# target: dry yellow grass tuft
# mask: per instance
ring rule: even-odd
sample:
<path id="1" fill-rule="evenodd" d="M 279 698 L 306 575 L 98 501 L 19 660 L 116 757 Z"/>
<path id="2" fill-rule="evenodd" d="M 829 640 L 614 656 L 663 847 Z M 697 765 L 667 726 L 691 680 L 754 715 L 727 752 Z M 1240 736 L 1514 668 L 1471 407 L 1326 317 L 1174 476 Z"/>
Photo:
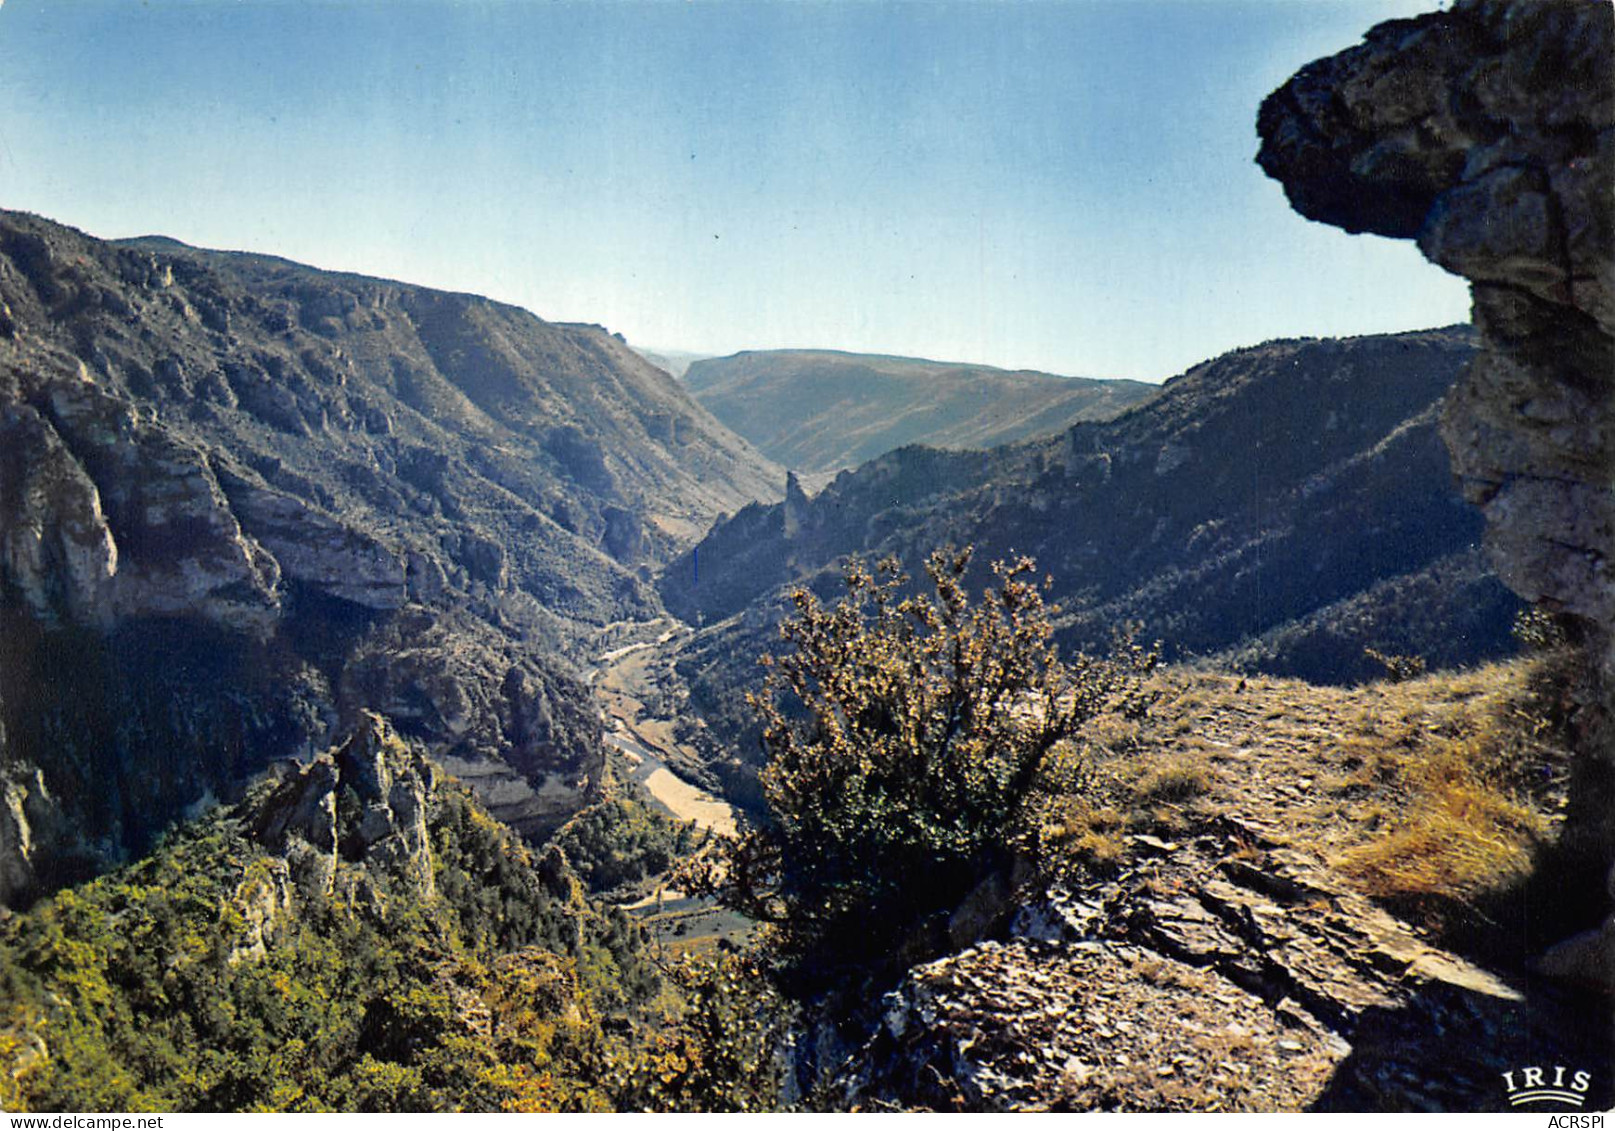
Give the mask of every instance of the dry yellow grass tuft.
<path id="1" fill-rule="evenodd" d="M 1423 719 L 1415 715 L 1389 728 L 1392 744 L 1371 752 L 1362 769 L 1394 803 L 1384 834 L 1338 855 L 1335 865 L 1368 893 L 1381 898 L 1473 902 L 1530 874 L 1535 850 L 1550 837 L 1554 826 L 1550 785 L 1564 754 L 1543 739 L 1542 705 L 1509 667 L 1497 666 L 1459 677 L 1436 676 L 1407 685 L 1435 693 Z"/>
<path id="2" fill-rule="evenodd" d="M 1141 800 L 1152 802 L 1181 802 L 1205 793 L 1209 789 L 1210 778 L 1204 766 L 1194 762 L 1171 762 L 1151 769 L 1143 775 L 1133 788 Z"/>
<path id="3" fill-rule="evenodd" d="M 1042 813 L 1035 854 L 1050 871 L 1057 873 L 1074 864 L 1096 872 L 1109 872 L 1123 860 L 1126 850 L 1125 832 L 1126 816 L 1111 806 L 1096 803 L 1077 793 L 1052 800 Z"/>

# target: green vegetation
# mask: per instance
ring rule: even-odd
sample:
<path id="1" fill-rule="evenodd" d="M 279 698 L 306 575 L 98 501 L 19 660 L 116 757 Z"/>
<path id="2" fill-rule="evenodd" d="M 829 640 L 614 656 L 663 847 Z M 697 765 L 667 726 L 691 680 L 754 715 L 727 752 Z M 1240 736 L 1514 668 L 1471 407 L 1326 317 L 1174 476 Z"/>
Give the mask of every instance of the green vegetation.
<path id="1" fill-rule="evenodd" d="M 611 797 L 579 813 L 557 833 L 553 841 L 565 852 L 568 863 L 594 893 L 612 891 L 670 871 L 676 861 L 692 853 L 708 838 L 693 822 L 679 822 L 630 797 Z"/>
<path id="2" fill-rule="evenodd" d="M 1520 610 L 1515 616 L 1512 628 L 1512 635 L 1523 651 L 1530 652 L 1549 652 L 1562 649 L 1571 641 L 1564 619 L 1538 607 L 1528 607 Z"/>
<path id="3" fill-rule="evenodd" d="M 1034 843 L 1048 804 L 1082 786 L 1085 760 L 1071 740 L 1089 719 L 1111 709 L 1139 714 L 1148 704 L 1140 679 L 1155 663 L 1154 653 L 1122 639 L 1109 660 L 1082 656 L 1063 664 L 1051 640 L 1050 615 L 1029 559 L 993 567 L 997 580 L 973 607 L 964 585 L 970 551 L 933 553 L 926 570 L 936 595 L 901 596 L 907 581 L 894 561 L 882 562 L 873 574 L 856 562 L 846 570 L 847 598 L 827 609 L 806 591 L 795 594 L 796 615 L 782 630 L 794 650 L 770 661 L 766 691 L 752 700 L 764 719 L 770 760 L 761 777 L 771 821 L 747 833 L 700 877 L 734 907 L 771 926 L 770 944 L 804 985 L 822 984 L 851 968 L 869 969 L 935 952 L 948 915 L 984 879 L 1009 875 Z"/>
<path id="4" fill-rule="evenodd" d="M 367 865 L 340 872 L 332 895 L 288 894 L 285 864 L 244 836 L 242 820 L 220 814 L 177 834 L 146 860 L 53 898 L 0 924 L 0 1104 L 12 1110 L 599 1110 L 614 1104 L 600 1083 L 635 1054 L 629 1042 L 610 1033 L 648 1011 L 661 980 L 641 954 L 638 930 L 620 911 L 604 914 L 587 908 L 556 853 L 539 860 L 461 791 L 442 789 L 431 820 L 436 896 L 427 897 Z"/>
<path id="5" fill-rule="evenodd" d="M 791 1012 L 754 956 L 721 952 L 707 958 L 682 957 L 667 969 L 683 1004 L 674 1021 L 654 1033 L 626 1075 L 618 1081 L 626 1107 L 666 1111 L 717 1111 L 748 1112 L 774 1109 L 779 1103 L 784 1068 L 780 1054 Z"/>

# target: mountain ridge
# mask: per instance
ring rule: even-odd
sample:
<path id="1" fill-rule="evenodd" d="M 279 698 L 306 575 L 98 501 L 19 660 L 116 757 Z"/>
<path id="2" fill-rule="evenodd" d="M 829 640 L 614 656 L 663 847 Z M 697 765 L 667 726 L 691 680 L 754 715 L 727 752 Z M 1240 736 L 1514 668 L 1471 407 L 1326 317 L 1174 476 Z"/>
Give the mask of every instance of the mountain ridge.
<path id="1" fill-rule="evenodd" d="M 1055 432 L 1077 420 L 1107 418 L 1153 396 L 1156 388 L 1142 382 L 1061 376 L 1032 370 L 825 349 L 749 350 L 693 362 L 682 377 L 690 392 L 720 419 L 775 461 L 812 476 L 851 467 L 913 442 L 948 448 L 983 448 Z"/>

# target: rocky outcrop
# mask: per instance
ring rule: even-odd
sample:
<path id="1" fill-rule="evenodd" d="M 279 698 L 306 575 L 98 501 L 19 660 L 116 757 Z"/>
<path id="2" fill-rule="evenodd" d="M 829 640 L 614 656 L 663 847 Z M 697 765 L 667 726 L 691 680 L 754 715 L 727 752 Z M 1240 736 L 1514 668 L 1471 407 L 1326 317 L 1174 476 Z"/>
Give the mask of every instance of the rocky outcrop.
<path id="1" fill-rule="evenodd" d="M 1136 863 L 1111 880 L 1056 890 L 1020 910 L 1008 934 L 915 969 L 883 1001 L 878 1031 L 851 1061 L 834 1089 L 837 1104 L 868 1109 L 892 1105 L 949 1110 L 1508 1110 L 1502 1072 L 1530 1063 L 1601 1065 L 1607 1055 L 1607 1019 L 1600 1003 L 1525 979 L 1507 979 L 1428 942 L 1406 924 L 1347 890 L 1316 858 L 1272 843 L 1255 827 L 1228 820 L 1182 843 L 1136 836 Z M 1610 1101 L 1610 1082 L 1603 1073 L 1585 1097 L 1589 1110 Z"/>
<path id="2" fill-rule="evenodd" d="M 59 846 L 50 843 L 59 832 L 60 816 L 37 768 L 14 766 L 0 774 L 0 904 L 33 888 L 37 880 L 37 860 L 44 853 Z"/>
<path id="3" fill-rule="evenodd" d="M 117 569 L 117 548 L 111 537 L 95 486 L 71 457 L 55 431 L 30 405 L 10 405 L 0 411 L 0 501 L 7 519 L 0 533 L 0 570 L 22 603 L 37 617 L 54 619 L 64 615 L 96 623 L 110 619 L 109 590 Z"/>
<path id="4" fill-rule="evenodd" d="M 269 856 L 254 861 L 248 865 L 230 900 L 230 906 L 240 916 L 241 926 L 232 944 L 228 960 L 232 964 L 263 959 L 293 907 L 293 883 L 288 862 L 280 857 Z"/>
<path id="5" fill-rule="evenodd" d="M 573 680 L 559 673 L 521 644 L 491 630 L 463 611 L 440 612 L 412 607 L 370 632 L 353 651 L 338 689 L 341 702 L 368 704 L 386 717 L 405 735 L 428 744 L 439 761 L 473 787 L 494 816 L 531 839 L 541 840 L 582 807 L 601 778 L 605 750 L 595 742 L 580 742 L 577 736 L 595 734 L 600 724 L 591 702 Z"/>
<path id="6" fill-rule="evenodd" d="M 187 614 L 263 634 L 274 615 L 279 564 L 242 530 L 201 447 L 151 423 L 130 401 L 99 389 L 81 366 L 50 358 L 50 364 L 9 371 L 12 399 L 0 417 L 0 529 L 6 548 L 0 579 L 35 616 L 49 623 L 77 623 L 105 629 L 121 618 Z"/>
<path id="7" fill-rule="evenodd" d="M 1263 103 L 1258 123 L 1263 142 L 1258 160 L 1303 215 L 1353 231 L 1414 239 L 1430 261 L 1470 280 L 1483 350 L 1447 399 L 1442 432 L 1466 496 L 1486 517 L 1486 545 L 1499 576 L 1522 597 L 1579 620 L 1589 641 L 1590 668 L 1601 680 L 1583 729 L 1597 766 L 1584 767 L 1586 777 L 1604 780 L 1587 820 L 1601 825 L 1605 866 L 1615 839 L 1607 783 L 1615 773 L 1615 418 L 1615 11 L 1605 0 L 1459 0 L 1451 10 L 1378 26 L 1359 47 L 1309 65 Z M 1611 970 L 1614 918 L 1576 950 L 1599 957 L 1580 968 Z"/>
<path id="8" fill-rule="evenodd" d="M 400 739 L 380 715 L 368 712 L 343 744 L 290 772 L 253 815 L 255 839 L 286 860 L 297 887 L 310 894 L 331 894 L 342 863 L 361 864 L 403 881 L 412 895 L 425 900 L 435 892 L 427 817 L 438 782 L 438 772 L 429 760 Z"/>
<path id="9" fill-rule="evenodd" d="M 326 595 L 377 611 L 397 610 L 409 600 L 406 557 L 380 539 L 330 516 L 304 499 L 270 488 L 256 477 L 225 473 L 220 480 L 245 529 L 270 553 L 284 579 L 303 583 Z"/>

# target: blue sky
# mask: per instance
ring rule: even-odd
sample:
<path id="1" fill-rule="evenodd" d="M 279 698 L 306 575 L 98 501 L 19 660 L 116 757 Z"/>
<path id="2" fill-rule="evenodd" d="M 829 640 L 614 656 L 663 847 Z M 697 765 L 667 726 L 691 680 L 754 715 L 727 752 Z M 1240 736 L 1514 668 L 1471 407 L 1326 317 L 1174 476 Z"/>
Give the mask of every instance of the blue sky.
<path id="1" fill-rule="evenodd" d="M 1090 375 L 1161 379 L 1226 349 L 1278 336 L 1348 334 L 1439 325 L 1467 318 L 1467 292 L 1403 243 L 1347 235 L 1300 219 L 1253 163 L 1258 101 L 1304 62 L 1354 44 L 1373 22 L 1433 8 L 1434 0 L 1130 0 L 637 3 L 225 0 L 6 0 L 0 10 L 0 206 L 34 211 L 105 237 L 160 233 L 205 246 L 267 251 L 314 264 L 491 295 L 557 320 L 600 322 L 639 344 L 715 353 L 796 345 L 898 353 Z"/>

